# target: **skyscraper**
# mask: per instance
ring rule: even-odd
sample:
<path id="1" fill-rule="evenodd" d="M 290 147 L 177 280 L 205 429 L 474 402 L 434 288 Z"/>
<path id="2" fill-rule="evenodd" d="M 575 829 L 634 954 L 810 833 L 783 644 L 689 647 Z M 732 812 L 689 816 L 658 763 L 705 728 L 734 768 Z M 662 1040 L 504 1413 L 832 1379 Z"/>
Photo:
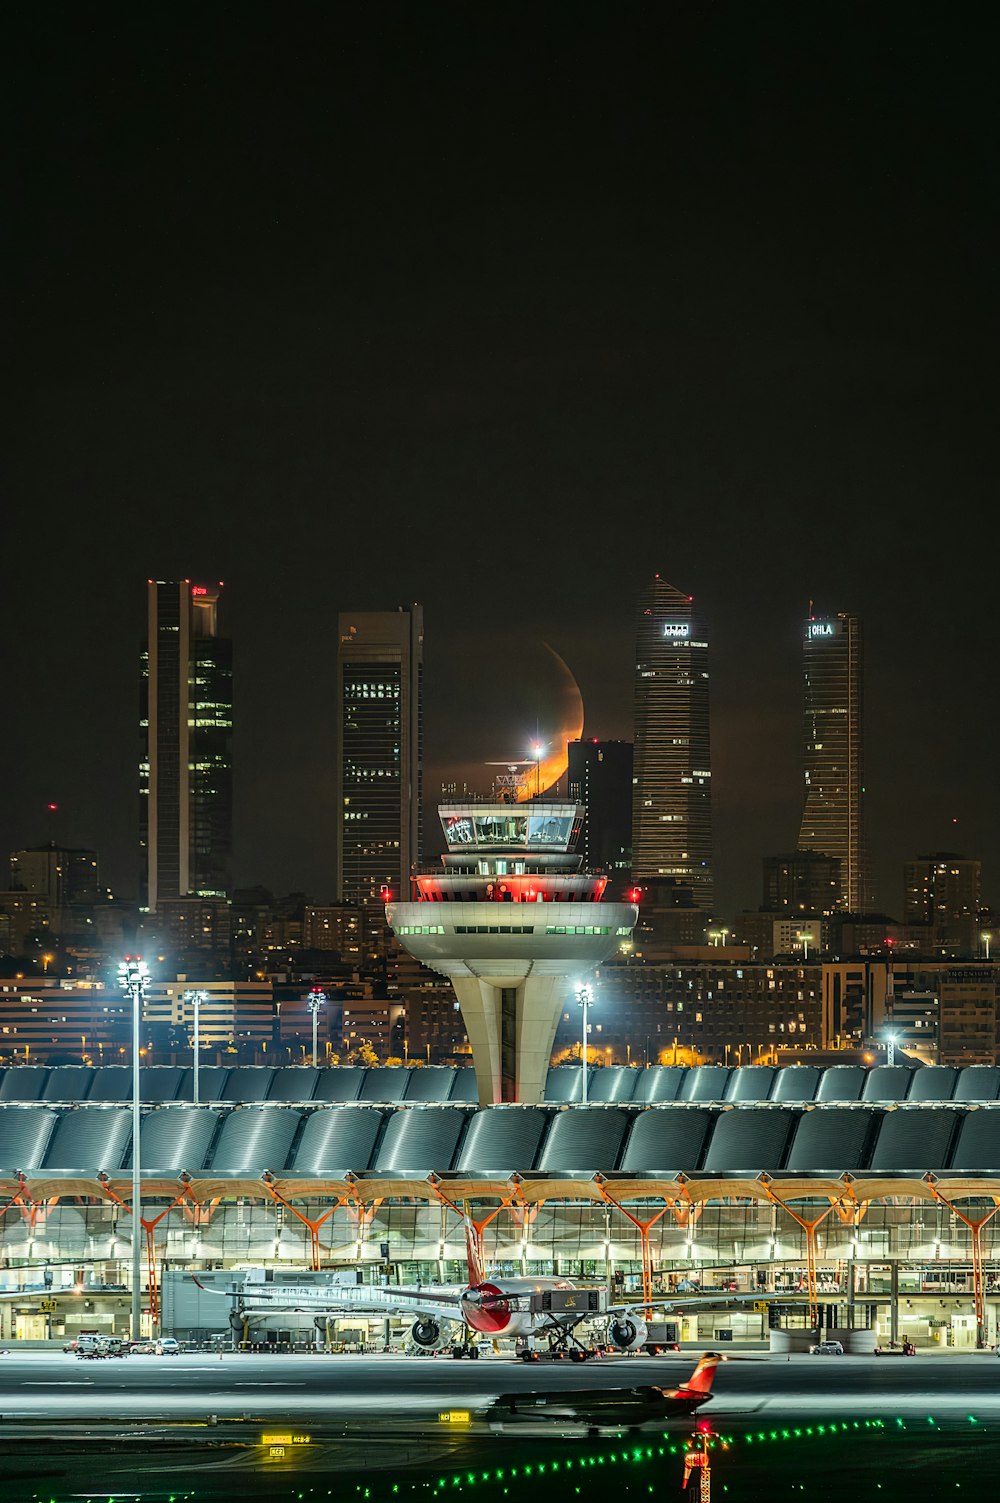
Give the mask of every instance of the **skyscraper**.
<path id="1" fill-rule="evenodd" d="M 161 902 L 187 897 L 226 899 L 232 887 L 232 642 L 217 632 L 222 584 L 148 581 L 148 633 L 142 664 L 140 721 L 143 751 L 140 767 L 140 839 L 143 855 L 141 906 L 154 913 Z"/>
<path id="2" fill-rule="evenodd" d="M 631 840 L 633 749 L 628 741 L 581 740 L 568 742 L 568 795 L 586 808 L 586 817 L 579 843 L 585 868 L 627 878 L 631 870 Z"/>
<path id="3" fill-rule="evenodd" d="M 394 611 L 339 614 L 336 671 L 336 794 L 335 879 L 337 900 L 364 903 L 378 897 L 387 888 L 393 898 L 409 898 L 411 872 L 421 861 L 423 737 L 422 698 L 423 626 L 422 606 L 416 604 Z"/>
<path id="4" fill-rule="evenodd" d="M 799 850 L 810 850 L 837 858 L 841 862 L 836 907 L 856 914 L 869 907 L 863 841 L 863 663 L 861 623 L 856 616 L 842 613 L 828 617 L 811 616 L 804 624 L 804 805 L 798 844 Z"/>
<path id="5" fill-rule="evenodd" d="M 634 880 L 668 882 L 690 891 L 694 905 L 711 913 L 713 898 L 708 643 L 707 626 L 695 615 L 693 599 L 656 576 L 641 594 L 637 619 L 632 834 Z"/>

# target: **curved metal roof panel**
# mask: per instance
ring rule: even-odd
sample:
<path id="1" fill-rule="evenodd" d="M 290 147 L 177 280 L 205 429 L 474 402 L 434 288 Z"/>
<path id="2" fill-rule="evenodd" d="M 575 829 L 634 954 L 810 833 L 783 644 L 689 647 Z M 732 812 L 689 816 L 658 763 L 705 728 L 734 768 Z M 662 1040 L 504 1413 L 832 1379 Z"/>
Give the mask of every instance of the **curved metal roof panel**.
<path id="1" fill-rule="evenodd" d="M 668 1106 L 660 1109 L 652 1108 L 635 1116 L 620 1165 L 621 1170 L 639 1174 L 672 1174 L 680 1171 L 691 1173 L 699 1168 L 703 1149 L 709 1129 L 718 1113 L 703 1109 L 679 1110 Z"/>
<path id="2" fill-rule="evenodd" d="M 956 1126 L 962 1114 L 952 1108 L 912 1107 L 887 1112 L 882 1120 L 869 1164 L 872 1171 L 895 1172 L 920 1171 L 938 1171 L 946 1167 Z"/>
<path id="3" fill-rule="evenodd" d="M 784 1066 L 777 1070 L 777 1077 L 773 1085 L 770 1098 L 772 1102 L 786 1104 L 808 1103 L 814 1100 L 822 1071 L 817 1066 Z"/>
<path id="4" fill-rule="evenodd" d="M 92 1067 L 81 1065 L 65 1065 L 51 1068 L 44 1086 L 40 1099 L 44 1101 L 73 1103 L 85 1100 L 95 1071 Z"/>
<path id="5" fill-rule="evenodd" d="M 725 1098 L 727 1103 L 744 1104 L 768 1101 L 778 1071 L 776 1067 L 766 1066 L 744 1066 L 736 1068 L 732 1071 Z"/>
<path id="6" fill-rule="evenodd" d="M 561 1172 L 611 1170 L 615 1168 L 630 1119 L 624 1111 L 598 1106 L 592 1108 L 580 1106 L 571 1110 L 557 1113 L 552 1119 L 537 1164 L 539 1171 Z"/>
<path id="7" fill-rule="evenodd" d="M 162 1103 L 175 1100 L 187 1082 L 187 1099 L 191 1100 L 193 1096 L 191 1082 L 193 1071 L 183 1066 L 152 1066 L 140 1068 L 140 1097 L 143 1102 Z M 131 1101 L 131 1078 L 129 1078 L 126 1095 L 122 1099 Z M 201 1088 L 201 1077 L 204 1072 L 199 1070 L 199 1093 L 203 1100 L 207 1098 Z M 126 1065 L 128 1072 L 131 1077 L 131 1070 Z"/>
<path id="8" fill-rule="evenodd" d="M 384 1121 L 384 1113 L 375 1107 L 329 1106 L 309 1113 L 291 1165 L 291 1171 L 297 1174 L 337 1175 L 349 1172 L 361 1173 L 370 1167 L 373 1151 Z"/>
<path id="9" fill-rule="evenodd" d="M 919 1069 L 907 1066 L 884 1065 L 871 1068 L 866 1073 L 861 1099 L 867 1102 L 899 1102 L 907 1099 L 914 1073 L 919 1073 Z"/>
<path id="10" fill-rule="evenodd" d="M 709 1104 L 723 1101 L 731 1073 L 730 1067 L 714 1065 L 701 1065 L 689 1070 L 677 1099 L 698 1104 Z"/>
<path id="11" fill-rule="evenodd" d="M 249 1106 L 235 1109 L 226 1116 L 210 1167 L 213 1171 L 262 1173 L 266 1170 L 277 1171 L 284 1169 L 301 1116 L 299 1111 L 282 1107 Z"/>
<path id="12" fill-rule="evenodd" d="M 952 1100 L 959 1102 L 996 1101 L 1000 1087 L 1000 1071 L 994 1066 L 979 1065 L 962 1067 L 954 1091 Z"/>
<path id="13" fill-rule="evenodd" d="M 564 1065 L 550 1068 L 547 1074 L 543 1099 L 546 1104 L 569 1104 L 581 1101 L 582 1089 L 582 1065 Z M 591 1081 L 595 1072 L 591 1065 L 588 1069 L 588 1096 Z"/>
<path id="14" fill-rule="evenodd" d="M 952 1066 L 932 1065 L 914 1070 L 907 1100 L 911 1102 L 920 1101 L 938 1101 L 942 1102 L 951 1100 L 958 1075 L 958 1069 Z"/>
<path id="15" fill-rule="evenodd" d="M 681 1090 L 687 1071 L 683 1066 L 671 1065 L 669 1066 L 651 1066 L 644 1069 L 640 1080 L 636 1086 L 633 1097 L 634 1102 L 650 1104 L 672 1102 L 680 1097 Z"/>
<path id="16" fill-rule="evenodd" d="M 46 1153 L 44 1165 L 46 1169 L 71 1170 L 116 1170 L 121 1167 L 131 1140 L 131 1110 L 113 1106 L 84 1106 L 77 1109 L 62 1113 Z"/>
<path id="17" fill-rule="evenodd" d="M 358 1100 L 379 1103 L 398 1103 L 404 1099 L 411 1071 L 408 1067 L 389 1067 L 381 1066 L 366 1069 L 358 1097 Z"/>
<path id="18" fill-rule="evenodd" d="M 823 1070 L 815 1098 L 816 1102 L 854 1102 L 859 1100 L 865 1082 L 866 1072 L 863 1066 L 846 1064 L 830 1066 Z"/>
<path id="19" fill-rule="evenodd" d="M 1000 1109 L 981 1109 L 965 1112 L 948 1167 L 951 1171 L 969 1171 L 979 1173 L 1000 1173 Z"/>
<path id="20" fill-rule="evenodd" d="M 450 1100 L 454 1102 L 477 1104 L 479 1100 L 477 1081 L 474 1067 L 468 1066 L 462 1066 L 457 1069 Z"/>
<path id="21" fill-rule="evenodd" d="M 90 1103 L 100 1102 L 117 1103 L 131 1102 L 132 1092 L 132 1071 L 129 1065 L 112 1065 L 96 1068 L 87 1098 Z"/>
<path id="22" fill-rule="evenodd" d="M 46 1147 L 58 1120 L 58 1114 L 51 1109 L 31 1106 L 12 1107 L 0 1111 L 0 1167 L 13 1171 L 38 1169 L 43 1162 Z"/>
<path id="23" fill-rule="evenodd" d="M 798 1114 L 788 1109 L 757 1111 L 750 1107 L 720 1113 L 716 1119 L 703 1164 L 704 1172 L 752 1173 L 758 1171 L 774 1172 L 781 1169 L 791 1132 Z"/>
<path id="24" fill-rule="evenodd" d="M 313 1101 L 337 1103 L 349 1102 L 357 1100 L 365 1072 L 364 1067 L 351 1066 L 320 1067 L 313 1097 Z"/>
<path id="25" fill-rule="evenodd" d="M 439 1066 L 426 1066 L 411 1069 L 405 1097 L 405 1102 L 446 1102 L 450 1098 L 456 1072 L 454 1068 Z"/>
<path id="26" fill-rule="evenodd" d="M 319 1069 L 308 1066 L 288 1066 L 280 1066 L 274 1070 L 267 1097 L 268 1102 L 279 1101 L 283 1102 L 306 1103 L 311 1101 L 320 1073 Z"/>
<path id="27" fill-rule="evenodd" d="M 197 1172 L 205 1168 L 210 1147 L 221 1113 L 215 1108 L 180 1104 L 145 1113 L 140 1126 L 141 1164 L 143 1175 L 157 1170 L 178 1176 L 182 1171 Z M 130 1151 L 126 1160 L 126 1167 L 131 1167 L 132 1156 Z"/>
<path id="28" fill-rule="evenodd" d="M 642 1073 L 640 1069 L 624 1066 L 607 1066 L 594 1070 L 588 1079 L 588 1100 L 593 1102 L 626 1103 L 631 1101 L 638 1079 Z"/>
<path id="29" fill-rule="evenodd" d="M 478 1173 L 525 1171 L 534 1168 L 539 1147 L 550 1115 L 541 1107 L 483 1107 L 472 1116 L 455 1166 L 457 1170 Z"/>
<path id="30" fill-rule="evenodd" d="M 867 1167 L 866 1157 L 869 1136 L 873 1123 L 881 1114 L 874 1108 L 833 1107 L 804 1111 L 796 1127 L 785 1165 L 786 1170 L 807 1173 L 821 1172 L 835 1174 Z"/>
<path id="31" fill-rule="evenodd" d="M 31 1102 L 40 1100 L 49 1068 L 41 1066 L 20 1065 L 8 1068 L 3 1080 L 0 1084 L 0 1101 L 21 1102 Z"/>
<path id="32" fill-rule="evenodd" d="M 230 1069 L 228 1077 L 218 1100 L 226 1102 L 261 1102 L 268 1099 L 270 1085 L 275 1072 L 273 1068 L 257 1066 L 240 1066 Z"/>
<path id="33" fill-rule="evenodd" d="M 199 1103 L 211 1103 L 220 1102 L 231 1067 L 200 1065 L 199 1070 Z M 193 1067 L 183 1068 L 183 1073 L 178 1085 L 176 1100 L 193 1102 Z M 143 1089 L 142 1082 L 139 1089 Z"/>
<path id="34" fill-rule="evenodd" d="M 397 1109 L 390 1118 L 376 1156 L 375 1170 L 383 1172 L 413 1172 L 444 1171 L 450 1169 L 468 1115 L 460 1108 L 445 1106 L 426 1106 Z"/>

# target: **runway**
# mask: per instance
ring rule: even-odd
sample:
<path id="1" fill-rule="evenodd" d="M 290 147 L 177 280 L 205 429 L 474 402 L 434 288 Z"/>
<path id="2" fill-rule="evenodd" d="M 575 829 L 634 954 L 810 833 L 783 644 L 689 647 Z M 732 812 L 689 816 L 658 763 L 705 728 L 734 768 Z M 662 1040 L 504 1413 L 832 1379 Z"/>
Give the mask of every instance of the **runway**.
<path id="1" fill-rule="evenodd" d="M 66 1353 L 7 1354 L 0 1358 L 0 1423 L 8 1426 L 19 1421 L 149 1421 L 175 1423 L 282 1417 L 348 1424 L 436 1425 L 438 1413 L 449 1405 L 473 1409 L 504 1393 L 656 1383 L 674 1385 L 692 1372 L 697 1352 L 652 1359 L 613 1357 L 582 1364 L 531 1364 L 489 1358 L 476 1362 L 396 1356 L 262 1356 L 237 1353 L 83 1361 Z M 707 1415 L 857 1414 L 878 1412 L 968 1414 L 1000 1422 L 1000 1361 L 992 1353 L 924 1354 L 909 1358 L 736 1355 L 719 1367 Z"/>

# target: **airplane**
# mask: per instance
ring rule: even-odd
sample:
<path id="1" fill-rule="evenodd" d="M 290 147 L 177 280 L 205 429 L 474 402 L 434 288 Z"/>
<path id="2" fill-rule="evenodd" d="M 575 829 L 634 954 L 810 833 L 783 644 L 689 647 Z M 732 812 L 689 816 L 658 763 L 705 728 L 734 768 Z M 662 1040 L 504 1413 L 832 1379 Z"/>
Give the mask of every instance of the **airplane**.
<path id="1" fill-rule="evenodd" d="M 635 1430 L 649 1422 L 662 1423 L 665 1419 L 692 1413 L 710 1399 L 716 1368 L 726 1358 L 716 1353 L 706 1353 L 701 1357 L 687 1382 L 674 1387 L 647 1385 L 624 1388 L 604 1388 L 503 1394 L 493 1401 L 484 1415 L 491 1429 L 500 1430 L 537 1420 L 563 1424 L 569 1422 L 582 1423 L 592 1435 L 606 1428 Z"/>
<path id="2" fill-rule="evenodd" d="M 514 1340 L 516 1356 L 527 1362 L 541 1360 L 537 1342 L 544 1342 L 546 1356 L 584 1361 L 594 1354 L 574 1333 L 583 1320 L 606 1318 L 608 1343 L 620 1352 L 638 1352 L 648 1340 L 648 1301 L 609 1304 L 607 1287 L 582 1288 L 561 1277 L 485 1277 L 470 1227 L 466 1229 L 468 1282 L 460 1286 L 378 1286 L 335 1282 L 297 1285 L 277 1283 L 267 1277 L 248 1279 L 235 1291 L 214 1290 L 192 1274 L 195 1283 L 207 1293 L 222 1294 L 236 1301 L 229 1320 L 235 1333 L 249 1316 L 270 1312 L 298 1312 L 339 1317 L 353 1313 L 366 1317 L 411 1318 L 410 1337 L 417 1350 L 434 1353 L 450 1348 L 452 1356 L 476 1358 L 480 1353 L 473 1336 Z M 665 1312 L 688 1305 L 706 1306 L 705 1295 L 687 1299 L 654 1300 Z"/>

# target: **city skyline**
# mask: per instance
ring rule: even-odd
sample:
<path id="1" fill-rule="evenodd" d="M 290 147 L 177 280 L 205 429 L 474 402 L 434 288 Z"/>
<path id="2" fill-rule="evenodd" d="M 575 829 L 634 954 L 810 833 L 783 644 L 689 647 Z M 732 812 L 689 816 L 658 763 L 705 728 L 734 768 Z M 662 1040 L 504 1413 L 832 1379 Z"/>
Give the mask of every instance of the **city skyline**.
<path id="1" fill-rule="evenodd" d="M 791 641 L 786 685 L 782 686 L 785 703 L 784 770 L 773 770 L 764 791 L 780 811 L 769 821 L 758 824 L 765 841 L 753 849 L 744 843 L 739 882 L 734 881 L 734 828 L 748 812 L 732 809 L 734 786 L 740 783 L 741 771 L 724 753 L 720 777 L 715 747 L 720 738 L 725 744 L 734 707 L 730 700 L 718 704 L 717 683 L 732 681 L 732 668 L 716 649 L 713 623 L 711 726 L 714 794 L 728 814 L 721 821 L 714 815 L 715 862 L 727 876 L 715 910 L 725 917 L 760 904 L 762 859 L 795 846 L 802 816 L 802 614 L 786 624 Z M 71 800 L 52 798 L 58 809 L 5 808 L 5 821 L 20 837 L 8 839 L 9 850 L 42 844 L 46 835 L 60 845 L 97 848 L 111 888 L 127 897 L 139 897 L 138 872 L 126 842 L 135 840 L 119 791 L 110 804 L 107 780 L 91 785 L 80 784 L 79 808 L 92 810 L 87 826 Z M 263 884 L 276 892 L 302 890 L 322 899 L 335 899 L 335 862 L 327 852 L 318 863 L 315 821 L 296 847 L 287 846 L 284 876 L 280 865 L 252 853 L 267 848 L 260 835 L 267 824 L 267 809 L 240 808 L 240 791 L 259 770 L 249 726 L 240 716 L 235 726 L 233 758 L 237 808 L 234 887 Z M 472 706 L 485 694 L 498 701 L 497 684 L 503 685 L 516 712 L 507 718 L 500 708 L 471 727 L 470 741 L 478 735 L 482 751 L 522 752 L 507 728 L 512 722 L 533 740 L 546 708 L 552 725 L 559 725 L 565 686 L 553 669 L 550 652 L 539 637 L 533 641 L 512 625 L 510 636 L 521 644 L 516 680 L 501 660 L 488 680 L 461 680 Z M 897 861 L 877 831 L 869 839 L 871 864 L 876 873 L 874 908 L 898 919 L 904 910 L 903 867 L 924 852 L 948 849 L 983 862 L 984 901 L 988 906 L 995 887 L 990 847 L 962 843 L 962 821 L 945 818 L 936 832 L 925 817 L 920 827 L 903 822 L 896 838 Z M 438 639 L 431 621 L 430 671 L 424 670 L 424 702 L 434 707 L 424 757 L 424 814 L 444 782 L 461 773 L 472 789 L 486 794 L 492 790 L 491 758 L 446 761 L 442 747 L 454 756 L 457 741 L 453 725 L 440 717 L 441 701 L 447 697 L 462 722 L 465 698 L 454 698 L 456 685 L 435 678 L 435 665 L 443 658 L 450 674 L 465 645 Z M 593 683 L 598 704 L 615 706 L 607 718 L 622 729 L 617 736 L 603 736 L 589 710 L 585 722 L 585 738 L 633 740 L 634 606 L 627 624 L 625 677 L 612 684 L 593 679 L 580 664 L 569 665 L 584 683 Z M 336 693 L 333 666 L 337 650 L 336 616 L 328 626 L 331 663 L 325 704 L 314 694 L 309 704 L 312 717 L 328 720 L 330 739 L 326 773 L 329 783 L 324 804 L 333 841 L 336 799 L 330 795 L 336 783 L 335 746 Z M 781 765 L 781 756 L 770 758 L 777 740 L 764 720 L 739 747 L 746 761 Z M 257 701 L 261 687 L 238 639 L 240 700 Z M 248 605 L 227 585 L 227 619 L 240 620 Z M 342 613 L 345 619 L 395 614 L 383 601 L 383 611 Z M 58 778 L 42 786 L 42 792 L 63 793 Z M 887 665 L 865 662 L 878 682 Z M 106 832 L 117 828 L 125 837 L 106 839 Z M 282 797 L 295 799 L 296 790 L 285 788 Z"/>

